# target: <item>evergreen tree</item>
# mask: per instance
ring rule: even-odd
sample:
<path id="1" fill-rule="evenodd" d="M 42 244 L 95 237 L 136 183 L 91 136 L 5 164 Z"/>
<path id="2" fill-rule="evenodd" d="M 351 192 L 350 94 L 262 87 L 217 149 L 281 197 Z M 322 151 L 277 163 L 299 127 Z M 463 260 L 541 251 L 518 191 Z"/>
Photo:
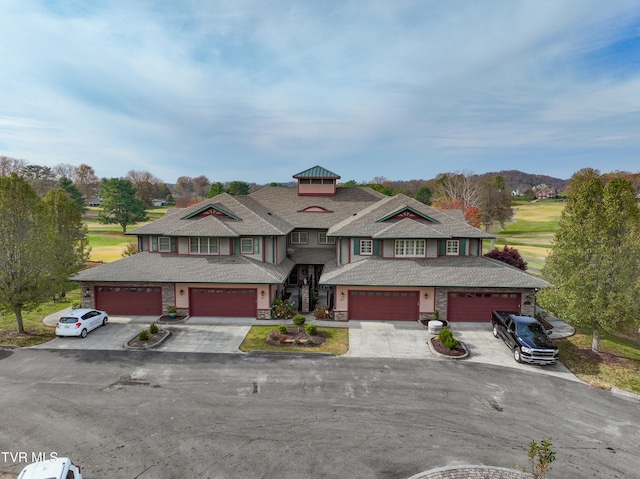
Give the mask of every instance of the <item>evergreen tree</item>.
<path id="1" fill-rule="evenodd" d="M 567 205 L 563 211 L 552 249 L 543 270 L 544 277 L 554 284 L 554 288 L 543 291 L 540 298 L 550 310 L 571 324 L 588 329 L 593 335 L 592 350 L 599 351 L 601 334 L 605 332 L 615 332 L 630 322 L 638 322 L 640 315 L 640 306 L 637 299 L 640 288 L 640 266 L 637 260 L 640 255 L 640 215 L 632 184 L 627 179 L 614 179 L 605 186 L 601 177 L 580 170 L 572 179 Z"/>
<path id="2" fill-rule="evenodd" d="M 127 226 L 136 224 L 140 222 L 148 220 L 145 203 L 136 197 L 136 190 L 131 181 L 119 178 L 103 179 L 101 186 L 101 194 L 104 198 L 101 205 L 102 210 L 98 216 L 98 222 L 105 224 L 117 224 L 121 226 L 123 233 L 126 233 Z"/>
<path id="3" fill-rule="evenodd" d="M 220 182 L 216 182 L 211 184 L 207 197 L 211 198 L 220 194 L 224 193 L 224 185 Z"/>
<path id="4" fill-rule="evenodd" d="M 248 183 L 241 181 L 232 181 L 227 188 L 227 192 L 232 195 L 238 196 L 242 196 L 250 194 L 250 186 Z"/>
<path id="5" fill-rule="evenodd" d="M 59 180 L 59 185 L 69 196 L 72 201 L 77 205 L 78 209 L 82 212 L 85 210 L 85 206 L 86 200 L 80 191 L 77 187 L 71 180 L 66 177 L 61 177 Z"/>
<path id="6" fill-rule="evenodd" d="M 431 205 L 432 201 L 432 192 L 430 188 L 428 186 L 424 185 L 424 186 L 420 187 L 416 193 L 415 195 L 415 199 L 426 205 Z"/>

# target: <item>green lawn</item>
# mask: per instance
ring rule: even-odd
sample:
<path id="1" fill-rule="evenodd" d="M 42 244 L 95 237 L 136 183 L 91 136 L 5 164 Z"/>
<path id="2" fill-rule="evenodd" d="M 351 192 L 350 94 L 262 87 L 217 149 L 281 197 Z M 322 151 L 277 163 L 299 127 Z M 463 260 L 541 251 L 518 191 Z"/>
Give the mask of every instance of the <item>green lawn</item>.
<path id="1" fill-rule="evenodd" d="M 120 259 L 124 249 L 129 242 L 137 242 L 135 236 L 123 235 L 120 225 L 107 225 L 98 223 L 97 218 L 100 211 L 99 207 L 89 207 L 86 212 L 83 218 L 87 225 L 88 229 L 88 241 L 91 248 L 90 260 L 100 262 L 111 262 Z M 148 210 L 148 214 L 150 221 L 127 227 L 127 231 L 133 231 L 139 227 L 163 216 L 169 207 L 155 207 Z"/>
<path id="2" fill-rule="evenodd" d="M 565 201 L 555 200 L 544 200 L 535 202 L 521 199 L 513 199 L 514 216 L 513 221 L 495 233 L 497 237 L 495 247 L 507 245 L 516 248 L 528 264 L 529 272 L 533 274 L 539 274 L 540 270 L 544 265 L 545 260 L 549 253 L 550 249 L 561 213 L 565 205 Z"/>
<path id="3" fill-rule="evenodd" d="M 316 331 L 324 333 L 327 337 L 327 341 L 323 345 L 311 348 L 302 346 L 272 346 L 266 343 L 266 338 L 277 326 L 252 326 L 249 332 L 244 339 L 239 348 L 242 352 L 248 352 L 258 350 L 293 352 L 320 352 L 331 353 L 335 355 L 340 355 L 344 354 L 348 351 L 349 337 L 348 328 L 336 328 L 318 327 Z"/>
<path id="4" fill-rule="evenodd" d="M 45 303 L 41 305 L 35 310 L 27 312 L 23 312 L 23 323 L 26 334 L 21 336 L 17 335 L 17 323 L 14 314 L 3 312 L 0 316 L 0 344 L 16 345 L 22 347 L 32 346 L 43 343 L 55 338 L 55 327 L 46 326 L 42 321 L 45 317 L 51 314 L 71 306 L 73 303 L 80 304 L 80 290 L 77 288 L 67 293 L 65 298 Z"/>

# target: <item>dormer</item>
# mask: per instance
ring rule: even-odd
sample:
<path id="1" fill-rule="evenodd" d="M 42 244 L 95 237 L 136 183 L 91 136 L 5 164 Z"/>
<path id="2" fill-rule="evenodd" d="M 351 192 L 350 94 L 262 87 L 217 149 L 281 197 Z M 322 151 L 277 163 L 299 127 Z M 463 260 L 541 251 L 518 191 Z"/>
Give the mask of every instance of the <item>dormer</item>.
<path id="1" fill-rule="evenodd" d="M 298 196 L 335 196 L 337 180 L 340 179 L 340 176 L 320 166 L 316 166 L 307 170 L 301 172 L 293 176 L 298 182 Z"/>

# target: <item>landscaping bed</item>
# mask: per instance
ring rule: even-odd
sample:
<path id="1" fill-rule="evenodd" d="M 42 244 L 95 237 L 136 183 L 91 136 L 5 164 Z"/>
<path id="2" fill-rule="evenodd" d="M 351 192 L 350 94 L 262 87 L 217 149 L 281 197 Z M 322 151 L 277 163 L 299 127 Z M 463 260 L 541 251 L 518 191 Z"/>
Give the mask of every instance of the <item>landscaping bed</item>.
<path id="1" fill-rule="evenodd" d="M 313 348 L 321 345 L 325 343 L 328 337 L 322 332 L 318 332 L 314 335 L 308 334 L 303 328 L 293 327 L 288 327 L 286 333 L 280 333 L 276 330 L 272 331 L 266 338 L 266 343 L 272 346 L 281 346 L 285 347 L 298 346 Z"/>

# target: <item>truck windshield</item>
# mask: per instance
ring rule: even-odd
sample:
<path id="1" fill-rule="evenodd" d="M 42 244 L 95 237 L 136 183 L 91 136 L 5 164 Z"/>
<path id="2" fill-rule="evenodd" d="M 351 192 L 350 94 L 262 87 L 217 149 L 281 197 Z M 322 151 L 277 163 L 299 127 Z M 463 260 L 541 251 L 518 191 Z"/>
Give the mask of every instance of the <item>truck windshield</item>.
<path id="1" fill-rule="evenodd" d="M 517 324 L 517 332 L 520 337 L 535 337 L 546 336 L 545 331 L 539 323 L 529 323 L 525 324 Z"/>

